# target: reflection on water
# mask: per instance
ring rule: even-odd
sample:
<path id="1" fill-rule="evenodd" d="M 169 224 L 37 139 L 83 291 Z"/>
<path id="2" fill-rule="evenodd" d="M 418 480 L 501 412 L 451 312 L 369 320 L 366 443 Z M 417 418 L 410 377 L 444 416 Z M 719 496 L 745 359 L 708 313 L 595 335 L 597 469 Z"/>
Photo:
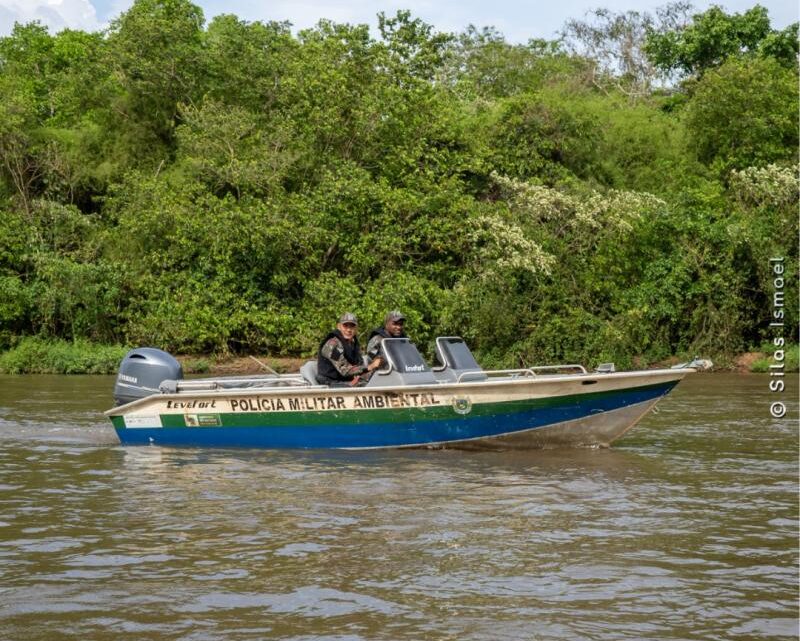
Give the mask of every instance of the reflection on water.
<path id="1" fill-rule="evenodd" d="M 0 384 L 0 639 L 184 639 L 188 640 L 305 639 L 797 639 L 797 405 L 780 421 L 768 417 L 770 396 L 763 376 L 698 375 L 687 380 L 614 449 L 510 453 L 412 452 L 286 452 L 118 447 L 102 416 L 113 386 L 110 378 L 4 377 Z"/>

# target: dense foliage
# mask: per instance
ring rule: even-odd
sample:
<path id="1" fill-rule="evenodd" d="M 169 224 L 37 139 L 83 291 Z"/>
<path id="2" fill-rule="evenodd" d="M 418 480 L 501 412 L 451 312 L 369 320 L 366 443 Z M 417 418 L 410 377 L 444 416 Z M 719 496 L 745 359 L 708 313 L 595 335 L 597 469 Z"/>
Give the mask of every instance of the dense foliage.
<path id="1" fill-rule="evenodd" d="M 294 35 L 288 23 L 248 23 L 226 14 L 206 24 L 200 9 L 186 0 L 138 0 L 102 34 L 65 30 L 53 36 L 37 23 L 21 25 L 0 42 L 0 349 L 24 337 L 151 345 L 181 352 L 269 351 L 274 354 L 309 354 L 340 312 L 352 309 L 368 327 L 393 307 L 407 312 L 410 331 L 423 346 L 439 334 L 464 334 L 488 363 L 657 360 L 676 354 L 728 355 L 768 340 L 773 288 L 769 257 L 786 258 L 786 326 L 797 326 L 798 79 L 796 25 L 783 32 L 772 30 L 762 8 L 731 17 L 716 8 L 683 21 L 676 18 L 688 5 L 669 5 L 657 21 L 639 13 L 597 12 L 598 23 L 572 23 L 561 41 L 513 45 L 491 28 L 444 35 L 405 12 L 380 18 L 377 38 L 365 27 L 326 22 Z"/>

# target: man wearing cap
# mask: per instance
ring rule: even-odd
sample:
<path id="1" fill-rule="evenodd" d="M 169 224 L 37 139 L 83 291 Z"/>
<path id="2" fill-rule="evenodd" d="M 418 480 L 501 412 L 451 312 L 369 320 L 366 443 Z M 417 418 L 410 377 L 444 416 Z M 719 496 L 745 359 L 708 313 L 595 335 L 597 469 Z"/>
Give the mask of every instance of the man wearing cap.
<path id="1" fill-rule="evenodd" d="M 348 312 L 341 316 L 337 325 L 337 329 L 329 333 L 321 343 L 318 353 L 318 368 L 317 379 L 320 384 L 335 386 L 352 386 L 366 384 L 373 370 L 380 366 L 380 362 L 367 367 L 363 363 L 359 343 L 356 335 L 358 322 L 355 315 Z"/>
<path id="2" fill-rule="evenodd" d="M 393 310 L 386 315 L 383 327 L 376 328 L 371 332 L 367 347 L 367 355 L 370 361 L 370 366 L 380 367 L 383 363 L 382 342 L 385 338 L 406 338 L 404 330 L 405 316 L 398 310 Z"/>

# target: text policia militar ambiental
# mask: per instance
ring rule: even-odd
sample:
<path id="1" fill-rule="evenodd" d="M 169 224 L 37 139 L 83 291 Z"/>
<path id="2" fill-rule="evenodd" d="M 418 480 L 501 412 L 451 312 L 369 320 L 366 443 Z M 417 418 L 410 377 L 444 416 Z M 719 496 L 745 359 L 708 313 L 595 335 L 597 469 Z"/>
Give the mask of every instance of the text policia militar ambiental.
<path id="1" fill-rule="evenodd" d="M 770 264 L 773 280 L 773 293 L 770 328 L 774 328 L 776 333 L 773 337 L 773 357 L 774 363 L 769 366 L 770 377 L 769 386 L 771 392 L 782 394 L 785 389 L 785 351 L 784 320 L 785 316 L 784 305 L 785 270 L 783 257 L 770 258 Z M 782 418 L 786 412 L 786 406 L 782 400 L 770 402 L 770 414 L 776 418 Z"/>
<path id="2" fill-rule="evenodd" d="M 307 396 L 285 399 L 273 397 L 253 397 L 230 400 L 231 409 L 235 412 L 314 411 L 344 409 L 351 409 L 417 407 L 443 404 L 431 393 L 405 393 L 389 392 L 364 395 L 342 396 Z"/>

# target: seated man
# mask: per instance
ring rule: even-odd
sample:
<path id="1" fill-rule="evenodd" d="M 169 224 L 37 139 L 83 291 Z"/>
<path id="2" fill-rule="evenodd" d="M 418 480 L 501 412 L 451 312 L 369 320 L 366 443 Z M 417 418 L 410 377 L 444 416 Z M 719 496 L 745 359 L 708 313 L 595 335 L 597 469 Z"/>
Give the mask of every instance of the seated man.
<path id="1" fill-rule="evenodd" d="M 318 351 L 318 367 L 317 380 L 320 384 L 340 387 L 349 386 L 364 385 L 368 381 L 373 370 L 380 366 L 379 362 L 374 365 L 364 366 L 357 337 L 357 319 L 355 315 L 348 312 L 341 316 L 337 325 L 337 329 L 329 333 L 322 342 Z"/>
<path id="2" fill-rule="evenodd" d="M 405 317 L 399 310 L 393 310 L 386 315 L 383 327 L 376 328 L 371 332 L 367 347 L 367 355 L 370 361 L 370 366 L 379 367 L 384 364 L 385 359 L 382 350 L 382 342 L 384 338 L 407 338 L 404 329 Z"/>

